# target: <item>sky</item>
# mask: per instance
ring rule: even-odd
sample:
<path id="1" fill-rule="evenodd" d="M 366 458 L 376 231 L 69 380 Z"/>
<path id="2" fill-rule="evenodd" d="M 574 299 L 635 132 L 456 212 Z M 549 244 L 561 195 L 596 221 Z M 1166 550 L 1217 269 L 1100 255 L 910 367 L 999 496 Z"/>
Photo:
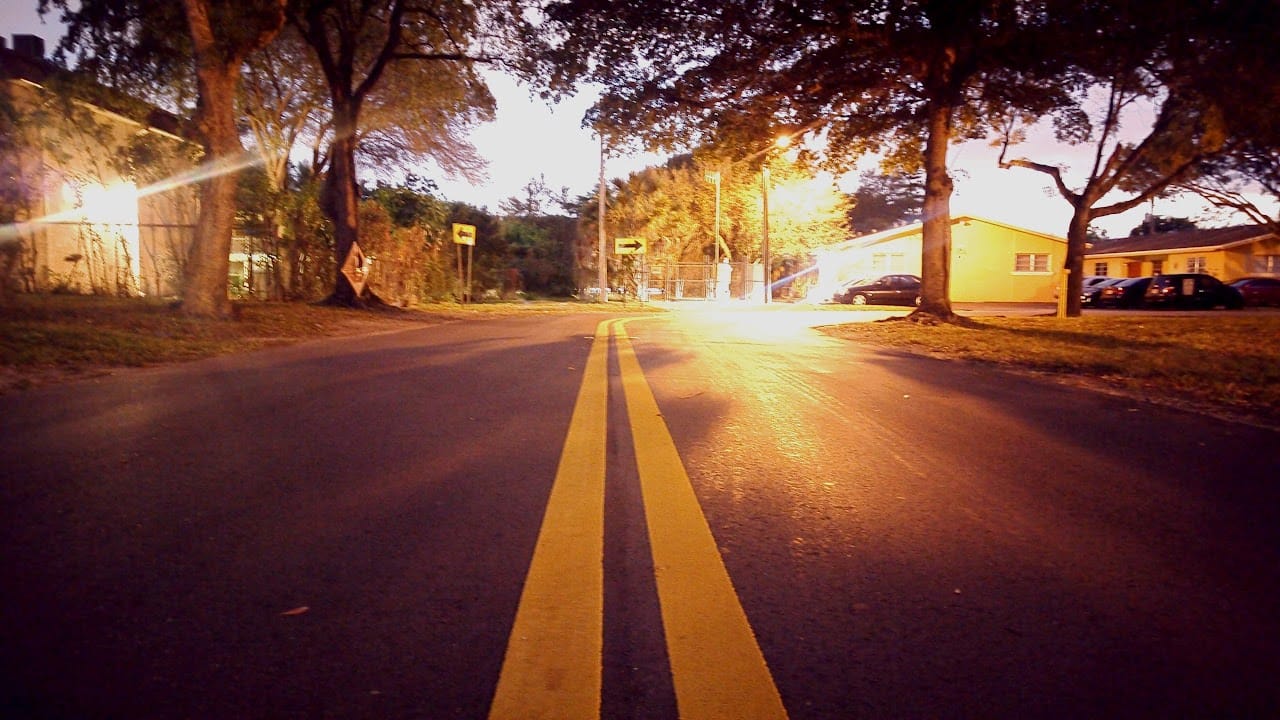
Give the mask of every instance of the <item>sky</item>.
<path id="1" fill-rule="evenodd" d="M 458 179 L 442 178 L 433 170 L 422 173 L 436 181 L 444 198 L 496 210 L 503 199 L 519 195 L 529 181 L 542 177 L 551 189 L 568 188 L 570 198 L 593 192 L 600 174 L 600 145 L 595 136 L 580 123 L 593 98 L 584 93 L 551 107 L 507 76 L 491 73 L 486 76 L 498 104 L 496 120 L 475 130 L 472 141 L 489 164 L 487 180 L 477 184 Z M 1068 203 L 1051 190 L 1049 177 L 1027 169 L 998 169 L 998 151 L 985 140 L 954 144 L 948 156 L 955 184 L 952 215 L 974 214 L 1013 225 L 1065 237 L 1070 214 Z M 1210 215 L 1203 201 L 1162 199 L 1094 223 L 1111 237 L 1124 236 L 1150 212 L 1160 215 L 1191 218 L 1208 227 L 1239 223 L 1244 220 Z M 54 21 L 42 24 L 35 10 L 38 0 L 0 0 L 0 34 L 30 33 L 42 36 L 50 52 L 62 33 Z M 1070 170 L 1087 168 L 1089 157 L 1054 143 L 1045 131 L 1028 143 L 1012 150 L 1011 156 L 1025 156 L 1039 162 L 1066 165 Z M 623 177 L 644 167 L 662 163 L 662 156 L 638 154 L 606 157 L 606 178 Z M 852 191 L 848 177 L 841 187 Z"/>

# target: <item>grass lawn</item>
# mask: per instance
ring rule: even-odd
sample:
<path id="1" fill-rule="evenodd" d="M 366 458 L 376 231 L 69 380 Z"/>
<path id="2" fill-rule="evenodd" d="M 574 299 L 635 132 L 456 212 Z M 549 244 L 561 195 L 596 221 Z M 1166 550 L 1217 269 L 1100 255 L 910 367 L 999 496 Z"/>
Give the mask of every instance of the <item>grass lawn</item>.
<path id="1" fill-rule="evenodd" d="M 991 363 L 1006 367 L 1097 381 L 1109 387 L 1156 400 L 1249 416 L 1272 423 L 1280 422 L 1280 314 L 1220 311 L 1189 315 L 1098 316 L 1061 319 L 1050 317 L 967 317 L 962 323 L 932 326 L 900 321 L 847 324 L 823 327 L 824 332 L 847 339 L 933 356 Z"/>
<path id="2" fill-rule="evenodd" d="M 642 312 L 651 308 L 637 303 L 557 301 L 433 305 L 423 309 L 360 311 L 296 303 L 236 302 L 237 321 L 202 320 L 182 316 L 173 311 L 169 303 L 137 299 L 60 295 L 17 295 L 0 305 L 0 393 L 119 367 L 138 366 L 195 359 L 317 337 L 349 334 L 470 318 L 576 312 Z"/>

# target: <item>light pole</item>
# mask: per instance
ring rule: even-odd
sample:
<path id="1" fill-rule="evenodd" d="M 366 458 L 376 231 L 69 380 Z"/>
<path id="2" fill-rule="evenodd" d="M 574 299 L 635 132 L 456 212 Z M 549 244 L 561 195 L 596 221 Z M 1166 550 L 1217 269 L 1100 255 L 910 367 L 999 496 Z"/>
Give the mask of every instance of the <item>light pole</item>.
<path id="1" fill-rule="evenodd" d="M 605 171 L 605 137 L 600 132 L 600 157 L 598 199 L 598 282 L 599 294 L 596 302 L 604 303 L 608 301 L 607 292 L 607 265 L 605 220 L 606 208 Z"/>
<path id="2" fill-rule="evenodd" d="M 788 147 L 792 137 L 785 135 L 776 138 L 771 147 L 767 148 L 761 152 L 765 153 L 765 158 L 761 173 L 762 183 L 762 258 L 764 281 L 764 295 L 763 302 L 768 305 L 771 301 L 771 258 L 769 240 L 769 211 L 768 198 L 770 174 L 769 163 L 769 152 L 774 149 L 784 149 Z"/>
<path id="3" fill-rule="evenodd" d="M 761 171 L 762 185 L 762 255 L 764 290 L 763 302 L 768 305 L 771 301 L 771 271 L 770 266 L 771 260 L 769 242 L 769 214 L 768 195 L 770 172 L 768 165 L 768 157 Z"/>
<path id="4" fill-rule="evenodd" d="M 715 207 L 713 247 L 714 256 L 713 273 L 718 273 L 720 258 L 720 223 L 721 201 L 721 173 L 718 171 L 713 171 L 706 174 L 706 179 L 712 182 L 715 187 Z M 717 280 L 712 289 L 712 297 L 716 296 L 717 292 L 714 288 L 718 285 L 718 275 Z"/>

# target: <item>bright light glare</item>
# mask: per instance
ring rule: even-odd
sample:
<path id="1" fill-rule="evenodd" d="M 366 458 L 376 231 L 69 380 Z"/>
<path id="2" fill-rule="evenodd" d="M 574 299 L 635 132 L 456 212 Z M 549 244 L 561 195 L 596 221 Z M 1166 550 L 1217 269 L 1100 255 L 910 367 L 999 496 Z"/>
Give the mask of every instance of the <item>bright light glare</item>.
<path id="1" fill-rule="evenodd" d="M 22 234 L 36 230 L 40 224 L 87 222 L 93 224 L 132 224 L 137 229 L 137 200 L 249 167 L 263 162 L 257 154 L 246 151 L 240 155 L 209 162 L 139 189 L 131 183 L 118 183 L 109 190 L 101 185 L 89 185 L 85 187 L 78 206 L 24 222 L 0 225 L 0 246 L 20 241 Z M 124 212 L 116 205 L 132 207 L 130 219 L 117 219 L 117 210 Z M 64 194 L 68 204 L 75 205 L 74 191 L 64 184 Z M 129 198 L 124 197 L 124 187 L 128 188 Z"/>
<path id="2" fill-rule="evenodd" d="M 138 221 L 138 191 L 133 182 L 121 182 L 108 186 L 90 184 L 83 187 L 79 200 L 78 215 L 83 222 L 91 224 L 114 225 L 136 225 Z M 69 197 L 75 198 L 74 189 L 68 184 L 63 187 Z"/>

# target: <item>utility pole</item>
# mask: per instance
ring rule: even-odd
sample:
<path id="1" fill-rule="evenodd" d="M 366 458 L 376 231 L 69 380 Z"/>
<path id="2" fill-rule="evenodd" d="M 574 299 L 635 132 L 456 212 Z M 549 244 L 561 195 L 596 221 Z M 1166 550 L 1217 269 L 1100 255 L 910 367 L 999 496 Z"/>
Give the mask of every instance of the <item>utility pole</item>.
<path id="1" fill-rule="evenodd" d="M 762 183 L 762 254 L 764 289 L 763 302 L 768 305 L 771 301 L 771 290 L 770 283 L 771 277 L 770 266 L 771 260 L 769 242 L 769 218 L 768 191 L 770 172 L 766 161 L 761 173 Z"/>
<path id="2" fill-rule="evenodd" d="M 715 185 L 715 204 L 714 233 L 713 244 L 714 250 L 713 275 L 717 274 L 720 260 L 720 226 L 721 204 L 721 175 L 720 171 L 712 171 L 705 176 Z M 712 294 L 714 297 L 715 293 L 713 290 Z"/>
<path id="3" fill-rule="evenodd" d="M 605 221 L 606 209 L 605 164 L 605 140 L 602 132 L 600 135 L 600 155 L 598 189 L 598 283 L 599 292 L 598 302 L 607 302 L 608 298 L 607 277 L 607 258 Z"/>

